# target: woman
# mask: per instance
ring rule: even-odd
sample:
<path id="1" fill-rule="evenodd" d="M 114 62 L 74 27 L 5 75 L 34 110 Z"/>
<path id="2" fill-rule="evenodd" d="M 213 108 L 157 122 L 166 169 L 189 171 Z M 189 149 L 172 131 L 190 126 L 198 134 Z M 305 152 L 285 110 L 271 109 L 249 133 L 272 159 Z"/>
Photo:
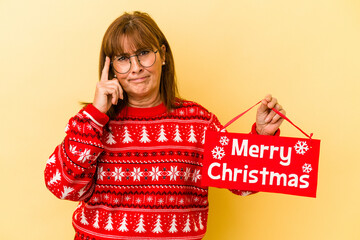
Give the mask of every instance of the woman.
<path id="1" fill-rule="evenodd" d="M 206 231 L 208 208 L 208 188 L 200 186 L 205 131 L 222 129 L 222 125 L 214 115 L 198 104 L 178 98 L 175 77 L 174 63 L 170 47 L 165 37 L 153 20 L 145 13 L 135 12 L 131 14 L 125 13 L 110 25 L 104 36 L 100 54 L 100 80 L 97 84 L 93 103 L 87 105 L 75 116 L 70 119 L 65 130 L 67 135 L 48 160 L 45 171 L 45 181 L 48 188 L 58 198 L 80 202 L 73 215 L 73 225 L 76 232 L 75 239 L 202 239 Z M 256 122 L 251 133 L 274 135 L 283 120 L 270 109 L 274 107 L 284 113 L 276 99 L 268 95 L 263 100 L 257 112 Z M 230 190 L 236 194 L 243 195 L 250 193 L 237 190 Z"/>

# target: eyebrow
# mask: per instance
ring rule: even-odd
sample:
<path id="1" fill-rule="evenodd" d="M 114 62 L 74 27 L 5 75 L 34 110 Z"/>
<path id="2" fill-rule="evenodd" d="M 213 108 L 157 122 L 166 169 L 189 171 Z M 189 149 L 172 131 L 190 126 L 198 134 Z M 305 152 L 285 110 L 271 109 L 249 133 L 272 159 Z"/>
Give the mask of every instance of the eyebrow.
<path id="1" fill-rule="evenodd" d="M 142 47 L 138 49 L 132 54 L 123 52 L 119 54 L 115 54 L 114 56 L 127 56 L 127 57 L 131 55 L 137 54 L 142 51 L 145 50 L 154 50 L 150 47 Z"/>

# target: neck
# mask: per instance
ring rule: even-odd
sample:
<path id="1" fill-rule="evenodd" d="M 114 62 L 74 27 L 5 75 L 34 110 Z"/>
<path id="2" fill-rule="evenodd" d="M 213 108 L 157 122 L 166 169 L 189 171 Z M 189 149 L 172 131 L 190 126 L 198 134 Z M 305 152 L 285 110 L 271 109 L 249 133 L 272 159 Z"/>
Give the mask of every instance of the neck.
<path id="1" fill-rule="evenodd" d="M 161 99 L 160 94 L 155 95 L 157 96 L 152 97 L 138 98 L 130 96 L 129 95 L 128 102 L 128 106 L 132 107 L 141 108 L 147 108 L 157 106 L 162 103 Z"/>

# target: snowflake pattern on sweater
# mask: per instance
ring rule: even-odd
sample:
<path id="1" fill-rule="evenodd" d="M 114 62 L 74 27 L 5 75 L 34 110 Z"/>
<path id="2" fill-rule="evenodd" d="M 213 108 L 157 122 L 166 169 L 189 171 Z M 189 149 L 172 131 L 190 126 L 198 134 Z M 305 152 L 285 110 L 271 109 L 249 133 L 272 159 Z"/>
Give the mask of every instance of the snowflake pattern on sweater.
<path id="1" fill-rule="evenodd" d="M 126 107 L 114 120 L 109 121 L 109 132 L 103 127 L 109 120 L 108 116 L 100 112 L 90 103 L 70 119 L 65 129 L 66 137 L 50 156 L 45 169 L 45 182 L 49 190 L 58 198 L 81 202 L 73 214 L 73 225 L 76 231 L 76 239 L 136 239 L 202 239 L 206 231 L 208 208 L 208 188 L 200 186 L 204 146 L 204 134 L 207 129 L 223 129 L 216 116 L 194 102 L 184 101 L 181 106 L 168 112 L 163 104 L 155 107 L 143 109 Z M 248 195 L 252 192 L 232 190 L 237 195 Z"/>

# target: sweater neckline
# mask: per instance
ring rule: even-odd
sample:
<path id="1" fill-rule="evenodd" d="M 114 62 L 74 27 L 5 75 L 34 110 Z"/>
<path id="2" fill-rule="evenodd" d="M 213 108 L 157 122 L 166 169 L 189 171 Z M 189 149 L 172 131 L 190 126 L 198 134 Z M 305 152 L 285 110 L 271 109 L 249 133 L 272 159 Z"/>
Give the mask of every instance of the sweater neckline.
<path id="1" fill-rule="evenodd" d="M 165 103 L 162 103 L 158 105 L 153 107 L 144 108 L 127 106 L 123 109 L 122 113 L 128 116 L 139 117 L 149 117 L 161 115 L 161 114 L 166 113 L 166 106 L 163 104 Z"/>

